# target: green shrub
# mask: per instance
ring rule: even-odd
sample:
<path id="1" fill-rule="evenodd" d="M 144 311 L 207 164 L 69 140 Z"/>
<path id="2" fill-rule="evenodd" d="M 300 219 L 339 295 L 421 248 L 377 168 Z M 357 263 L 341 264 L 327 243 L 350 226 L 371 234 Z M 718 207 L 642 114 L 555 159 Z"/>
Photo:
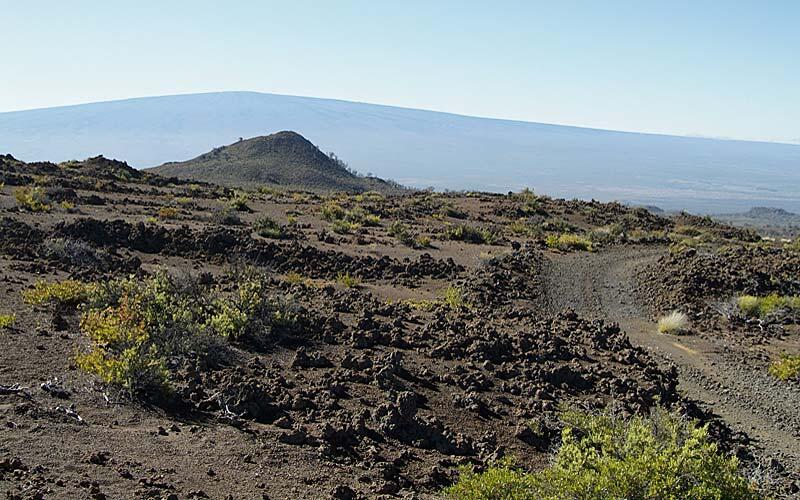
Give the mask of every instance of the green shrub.
<path id="1" fill-rule="evenodd" d="M 97 285 L 73 280 L 65 280 L 65 281 L 49 283 L 42 281 L 38 281 L 34 284 L 33 288 L 22 292 L 23 300 L 27 303 L 33 305 L 38 305 L 50 302 L 56 303 L 62 305 L 76 305 L 86 301 L 95 290 Z"/>
<path id="2" fill-rule="evenodd" d="M 416 235 L 409 230 L 405 224 L 400 221 L 395 221 L 389 226 L 388 233 L 389 235 L 396 238 L 405 245 L 414 248 L 424 248 L 430 246 L 430 238 L 426 236 L 420 236 Z"/>
<path id="3" fill-rule="evenodd" d="M 464 297 L 462 290 L 458 286 L 450 285 L 443 291 L 442 298 L 444 304 L 451 309 L 458 309 L 468 307 L 467 301 Z"/>
<path id="4" fill-rule="evenodd" d="M 349 272 L 343 273 L 339 272 L 337 276 L 337 282 L 341 284 L 347 288 L 354 288 L 360 286 L 361 280 L 355 276 L 351 276 Z"/>
<path id="5" fill-rule="evenodd" d="M 338 234 L 349 234 L 353 232 L 358 230 L 361 226 L 357 223 L 351 222 L 344 220 L 337 220 L 332 223 L 331 227 L 332 231 Z"/>
<path id="6" fill-rule="evenodd" d="M 329 202 L 322 206 L 321 211 L 321 217 L 325 220 L 331 222 L 343 219 L 345 215 L 345 211 L 338 203 Z"/>
<path id="7" fill-rule="evenodd" d="M 135 395 L 169 387 L 168 360 L 190 355 L 205 359 L 223 349 L 220 339 L 264 341 L 274 327 L 286 328 L 295 324 L 300 316 L 289 304 L 268 296 L 264 276 L 254 273 L 232 277 L 236 287 L 231 293 L 224 293 L 221 289 L 202 286 L 194 280 L 178 279 L 163 271 L 143 280 L 133 278 L 114 280 L 97 287 L 86 301 L 81 320 L 81 330 L 90 343 L 77 357 L 78 367 L 99 377 L 106 382 L 123 388 Z"/>
<path id="8" fill-rule="evenodd" d="M 534 191 L 528 188 L 526 188 L 516 195 L 517 198 L 522 201 L 522 205 L 520 208 L 520 213 L 527 215 L 532 215 L 540 212 L 541 208 L 539 200 Z"/>
<path id="9" fill-rule="evenodd" d="M 461 224 L 456 226 L 451 226 L 446 229 L 445 234 L 446 239 L 452 240 L 463 241 L 476 244 L 494 244 L 497 239 L 497 235 L 493 232 L 487 229 Z"/>
<path id="10" fill-rule="evenodd" d="M 25 210 L 32 212 L 49 212 L 52 208 L 49 200 L 43 188 L 41 187 L 19 187 L 14 190 L 13 193 L 18 205 Z"/>
<path id="11" fill-rule="evenodd" d="M 157 213 L 158 218 L 163 219 L 173 219 L 177 218 L 179 214 L 179 210 L 174 207 L 160 207 Z"/>
<path id="12" fill-rule="evenodd" d="M 229 207 L 237 211 L 246 212 L 250 210 L 249 206 L 247 204 L 249 197 L 244 193 L 239 193 L 229 200 Z"/>
<path id="13" fill-rule="evenodd" d="M 777 294 L 771 294 L 764 297 L 759 297 L 748 295 L 740 296 L 737 300 L 737 304 L 740 312 L 745 316 L 764 319 L 772 315 L 779 313 L 795 313 L 800 312 L 800 297 L 796 296 L 781 296 Z"/>
<path id="14" fill-rule="evenodd" d="M 552 465 L 537 473 L 528 473 L 513 467 L 509 461 L 500 462 L 480 474 L 463 467 L 458 482 L 444 491 L 448 497 L 458 499 L 592 499 L 596 498 L 631 499 L 706 499 L 756 499 L 759 495 L 738 472 L 737 458 L 723 456 L 708 436 L 707 426 L 699 426 L 665 410 L 655 409 L 648 417 L 636 416 L 626 420 L 608 414 L 594 415 L 570 411 L 563 417 L 566 425 L 562 433 L 562 444 Z"/>
<path id="15" fill-rule="evenodd" d="M 287 236 L 285 228 L 269 217 L 267 216 L 262 216 L 255 222 L 254 227 L 255 232 L 264 238 L 277 239 L 282 239 Z"/>
<path id="16" fill-rule="evenodd" d="M 800 379 L 800 355 L 792 355 L 782 354 L 780 360 L 773 362 L 769 367 L 768 372 L 774 377 L 780 380 L 786 381 L 792 379 Z"/>
<path id="17" fill-rule="evenodd" d="M 237 226 L 242 224 L 242 220 L 236 210 L 230 207 L 222 207 L 214 210 L 211 215 L 211 220 L 214 224 L 233 226 Z"/>
<path id="18" fill-rule="evenodd" d="M 575 234 L 565 233 L 548 235 L 545 242 L 548 247 L 564 251 L 580 250 L 587 251 L 592 251 L 593 249 L 592 242 L 588 239 Z"/>
<path id="19" fill-rule="evenodd" d="M 12 327 L 16 320 L 16 316 L 13 314 L 0 314 L 0 329 Z"/>

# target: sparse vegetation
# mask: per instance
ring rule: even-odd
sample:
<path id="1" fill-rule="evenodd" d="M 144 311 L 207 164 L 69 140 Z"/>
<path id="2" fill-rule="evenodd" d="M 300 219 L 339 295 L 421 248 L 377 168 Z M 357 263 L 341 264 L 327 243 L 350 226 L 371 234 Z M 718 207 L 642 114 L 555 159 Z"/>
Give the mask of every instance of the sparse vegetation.
<path id="1" fill-rule="evenodd" d="M 162 207 L 157 211 L 158 218 L 163 219 L 174 219 L 178 217 L 179 213 L 178 209 L 174 207 Z"/>
<path id="2" fill-rule="evenodd" d="M 488 229 L 466 225 L 465 223 L 453 226 L 447 227 L 445 234 L 445 239 L 454 240 L 477 244 L 494 244 L 498 239 L 496 234 Z"/>
<path id="3" fill-rule="evenodd" d="M 444 290 L 443 295 L 443 303 L 451 309 L 458 309 L 468 307 L 468 305 L 465 299 L 462 290 L 458 286 L 450 285 Z"/>
<path id="4" fill-rule="evenodd" d="M 242 221 L 239 215 L 233 208 L 227 207 L 222 207 L 213 211 L 211 215 L 211 220 L 216 224 L 230 226 L 235 226 L 242 225 Z"/>
<path id="5" fill-rule="evenodd" d="M 13 193 L 19 207 L 30 212 L 49 212 L 52 207 L 43 187 L 20 187 L 15 189 Z"/>
<path id="6" fill-rule="evenodd" d="M 337 278 L 337 282 L 346 287 L 347 288 L 355 288 L 361 285 L 361 280 L 357 277 L 353 276 L 348 272 L 344 273 L 338 273 Z"/>
<path id="7" fill-rule="evenodd" d="M 229 207 L 237 211 L 242 212 L 247 212 L 251 210 L 248 205 L 249 197 L 246 193 L 238 193 L 229 200 Z"/>
<path id="8" fill-rule="evenodd" d="M 400 221 L 393 221 L 388 230 L 388 235 L 396 238 L 405 245 L 417 249 L 430 247 L 431 241 L 430 237 L 423 235 L 416 235 L 408 229 L 406 225 Z"/>
<path id="9" fill-rule="evenodd" d="M 545 242 L 547 247 L 564 251 L 571 251 L 575 250 L 586 251 L 593 251 L 592 241 L 587 238 L 575 234 L 565 233 L 547 235 Z"/>
<path id="10" fill-rule="evenodd" d="M 794 355 L 782 354 L 779 360 L 775 361 L 770 365 L 768 370 L 771 376 L 783 381 L 792 380 L 800 380 L 800 355 Z"/>
<path id="11" fill-rule="evenodd" d="M 331 228 L 335 233 L 340 234 L 349 234 L 357 230 L 361 227 L 360 224 L 343 220 L 337 220 L 332 223 Z"/>
<path id="12" fill-rule="evenodd" d="M 744 316 L 756 318 L 765 319 L 771 316 L 782 314 L 791 314 L 800 312 L 800 297 L 796 296 L 781 296 L 777 294 L 773 294 L 763 297 L 758 297 L 750 295 L 746 295 L 740 296 L 737 300 L 738 309 Z"/>
<path id="13" fill-rule="evenodd" d="M 81 330 L 90 342 L 89 348 L 77 356 L 78 368 L 97 375 L 106 382 L 122 387 L 134 394 L 167 388 L 169 380 L 167 359 L 190 354 L 208 356 L 215 337 L 234 340 L 268 337 L 273 327 L 290 325 L 297 320 L 297 313 L 284 303 L 268 296 L 262 277 L 256 273 L 245 274 L 236 278 L 237 287 L 230 293 L 205 287 L 190 279 L 180 280 L 163 271 L 143 281 L 135 278 L 121 279 L 96 287 L 86 300 L 87 306 L 81 317 Z"/>
<path id="14" fill-rule="evenodd" d="M 254 225 L 254 229 L 256 233 L 265 238 L 276 239 L 282 239 L 287 237 L 286 229 L 268 216 L 263 216 L 256 220 Z"/>
<path id="15" fill-rule="evenodd" d="M 380 217 L 369 213 L 359 207 L 347 210 L 337 203 L 333 202 L 327 202 L 322 208 L 320 213 L 323 219 L 332 223 L 332 230 L 337 233 L 342 234 L 347 234 L 357 230 L 361 227 L 372 227 L 380 225 Z"/>
<path id="16" fill-rule="evenodd" d="M 662 334 L 680 335 L 687 333 L 690 327 L 690 321 L 688 316 L 684 313 L 677 311 L 673 311 L 673 312 L 659 319 L 658 324 L 658 332 Z"/>
<path id="17" fill-rule="evenodd" d="M 0 314 L 0 329 L 4 329 L 13 326 L 16 320 L 16 316 L 13 314 Z"/>
<path id="18" fill-rule="evenodd" d="M 64 280 L 66 281 L 48 283 L 44 281 L 38 281 L 34 284 L 33 288 L 22 292 L 23 300 L 27 303 L 33 305 L 38 305 L 51 302 L 61 305 L 76 305 L 85 302 L 96 289 L 96 285 L 92 283 L 86 283 L 74 280 Z"/>
<path id="19" fill-rule="evenodd" d="M 657 408 L 648 417 L 638 416 L 626 419 L 606 413 L 597 415 L 569 411 L 562 417 L 566 424 L 562 434 L 562 443 L 552 465 L 539 472 L 529 473 L 514 467 L 510 460 L 501 461 L 484 472 L 475 473 L 465 466 L 457 483 L 444 491 L 447 497 L 458 499 L 552 499 L 575 498 L 662 498 L 666 499 L 699 498 L 753 499 L 760 498 L 751 485 L 739 474 L 737 458 L 723 456 L 709 437 L 707 428 Z"/>

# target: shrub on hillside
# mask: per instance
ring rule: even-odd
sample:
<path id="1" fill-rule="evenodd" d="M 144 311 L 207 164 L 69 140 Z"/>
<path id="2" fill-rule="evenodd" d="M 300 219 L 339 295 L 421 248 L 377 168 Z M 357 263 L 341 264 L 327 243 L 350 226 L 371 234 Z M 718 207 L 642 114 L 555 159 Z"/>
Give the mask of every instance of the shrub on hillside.
<path id="1" fill-rule="evenodd" d="M 550 248 L 566 251 L 578 250 L 589 251 L 593 250 L 592 242 L 588 239 L 575 234 L 565 233 L 548 235 L 544 243 Z"/>
<path id="2" fill-rule="evenodd" d="M 737 300 L 737 304 L 740 312 L 746 316 L 764 319 L 770 316 L 781 314 L 790 314 L 800 312 L 800 297 L 796 296 L 783 296 L 776 294 L 772 294 L 765 297 L 759 297 L 747 295 L 740 296 Z"/>
<path id="3" fill-rule="evenodd" d="M 257 234 L 265 238 L 276 239 L 284 239 L 287 235 L 285 228 L 274 220 L 267 216 L 261 216 L 254 224 L 254 229 Z"/>
<path id="4" fill-rule="evenodd" d="M 48 212 L 52 209 L 51 204 L 45 192 L 44 188 L 40 187 L 20 187 L 15 189 L 13 193 L 19 207 L 30 212 Z"/>
<path id="5" fill-rule="evenodd" d="M 464 224 L 448 227 L 445 232 L 445 238 L 451 240 L 462 241 L 477 244 L 494 244 L 497 240 L 497 235 L 493 232 L 485 228 L 475 227 Z"/>
<path id="6" fill-rule="evenodd" d="M 797 379 L 800 380 L 800 355 L 792 355 L 782 354 L 780 359 L 771 364 L 768 370 L 771 375 L 777 379 L 785 381 L 793 379 Z"/>

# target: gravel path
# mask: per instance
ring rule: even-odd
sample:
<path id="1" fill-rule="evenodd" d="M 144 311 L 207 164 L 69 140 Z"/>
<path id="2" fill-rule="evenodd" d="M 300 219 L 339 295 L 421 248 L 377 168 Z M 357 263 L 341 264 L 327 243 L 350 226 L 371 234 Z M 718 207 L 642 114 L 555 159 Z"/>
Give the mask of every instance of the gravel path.
<path id="1" fill-rule="evenodd" d="M 638 297 L 635 278 L 637 269 L 654 262 L 666 250 L 642 248 L 619 248 L 593 254 L 579 253 L 551 256 L 545 266 L 544 287 L 548 298 L 547 307 L 552 313 L 569 307 L 583 315 L 617 322 L 629 335 L 633 343 L 643 346 L 666 363 L 673 363 L 678 367 L 680 382 L 679 389 L 688 397 L 698 401 L 728 423 L 733 430 L 745 433 L 754 441 L 757 457 L 771 469 L 771 475 L 800 474 L 800 390 L 797 386 L 776 381 L 766 373 L 766 363 L 741 363 L 742 358 L 748 356 L 748 346 L 732 344 L 729 340 L 706 335 L 679 337 L 660 335 Z"/>

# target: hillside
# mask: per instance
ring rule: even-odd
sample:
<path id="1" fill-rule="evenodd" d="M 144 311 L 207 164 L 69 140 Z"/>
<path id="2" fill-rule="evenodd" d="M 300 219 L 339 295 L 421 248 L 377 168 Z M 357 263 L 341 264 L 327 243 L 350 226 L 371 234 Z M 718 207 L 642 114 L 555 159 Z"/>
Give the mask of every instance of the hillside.
<path id="1" fill-rule="evenodd" d="M 800 369 L 791 370 L 800 355 L 800 314 L 793 298 L 800 294 L 800 245 L 761 240 L 751 233 L 685 213 L 667 217 L 617 203 L 557 199 L 527 191 L 502 194 L 413 191 L 399 195 L 299 192 L 288 190 L 237 190 L 136 171 L 123 161 L 97 157 L 81 161 L 28 163 L 0 154 L 0 339 L 4 346 L 0 374 L 0 498 L 290 498 L 295 499 L 442 498 L 443 488 L 462 482 L 466 465 L 482 471 L 508 456 L 530 473 L 549 468 L 565 445 L 566 408 L 593 412 L 605 409 L 630 423 L 661 408 L 708 425 L 708 440 L 719 447 L 714 463 L 734 453 L 741 460 L 730 468 L 755 481 L 769 498 L 790 498 L 800 490 Z M 261 157 L 283 140 L 316 159 L 318 154 L 296 135 L 284 133 L 234 144 L 215 154 Z M 675 310 L 687 313 L 684 319 L 662 334 L 660 317 Z M 737 297 L 744 296 L 773 308 L 769 314 L 743 307 Z"/>
<path id="2" fill-rule="evenodd" d="M 284 131 L 269 135 L 251 138 L 218 148 L 185 162 L 172 162 L 147 170 L 164 176 L 208 182 L 231 186 L 271 185 L 316 190 L 350 191 L 361 192 L 370 190 L 387 191 L 397 190 L 395 186 L 380 179 L 361 177 L 347 170 L 345 165 L 331 158 L 298 133 L 290 131 Z"/>
<path id="3" fill-rule="evenodd" d="M 605 201 L 618 200 L 638 205 L 656 205 L 664 209 L 714 213 L 737 213 L 755 206 L 775 206 L 798 213 L 800 204 L 796 194 L 800 181 L 800 146 L 791 145 L 629 133 L 515 121 L 488 119 L 436 112 L 325 99 L 245 92 L 219 93 L 153 97 L 0 114 L 0 151 L 26 161 L 79 159 L 102 154 L 107 157 L 123 158 L 136 168 L 156 166 L 169 161 L 183 161 L 242 137 L 252 137 L 279 130 L 296 130 L 326 151 L 334 151 L 357 170 L 396 180 L 406 186 L 503 192 L 529 186 L 552 195 Z"/>
<path id="4" fill-rule="evenodd" d="M 741 213 L 721 214 L 713 216 L 714 219 L 724 223 L 731 224 L 736 226 L 754 229 L 765 235 L 776 237 L 794 238 L 800 235 L 800 215 L 779 208 L 761 207 L 754 207 L 746 212 Z"/>

